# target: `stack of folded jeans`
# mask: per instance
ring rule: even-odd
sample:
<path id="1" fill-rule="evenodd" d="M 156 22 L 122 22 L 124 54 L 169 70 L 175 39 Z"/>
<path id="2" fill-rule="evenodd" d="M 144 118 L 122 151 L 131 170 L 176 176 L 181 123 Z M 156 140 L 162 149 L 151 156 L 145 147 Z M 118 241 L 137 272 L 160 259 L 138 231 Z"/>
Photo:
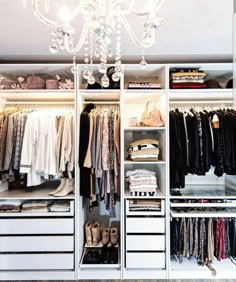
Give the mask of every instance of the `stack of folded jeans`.
<path id="1" fill-rule="evenodd" d="M 140 140 L 130 143 L 127 152 L 128 150 L 128 159 L 134 161 L 158 161 L 159 151 L 159 142 L 158 140 L 150 139 L 144 139 Z"/>
<path id="2" fill-rule="evenodd" d="M 130 194 L 132 196 L 155 196 L 157 192 L 157 180 L 155 175 L 156 173 L 155 172 L 144 169 L 137 169 L 135 170 L 126 172 L 126 180 L 128 183 Z"/>

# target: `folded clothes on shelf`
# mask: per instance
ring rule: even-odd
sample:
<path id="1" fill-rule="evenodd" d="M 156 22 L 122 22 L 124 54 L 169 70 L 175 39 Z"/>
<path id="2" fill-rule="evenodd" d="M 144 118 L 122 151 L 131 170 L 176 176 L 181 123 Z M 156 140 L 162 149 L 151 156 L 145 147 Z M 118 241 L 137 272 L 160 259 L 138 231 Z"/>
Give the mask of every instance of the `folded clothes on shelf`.
<path id="1" fill-rule="evenodd" d="M 162 87 L 163 86 L 159 83 L 145 82 L 129 82 L 128 85 L 128 89 L 161 89 Z"/>
<path id="2" fill-rule="evenodd" d="M 48 212 L 48 202 L 44 201 L 32 201 L 24 203 L 23 202 L 21 212 L 34 212 L 38 213 L 43 212 Z"/>
<path id="3" fill-rule="evenodd" d="M 137 169 L 135 170 L 126 172 L 126 180 L 129 186 L 130 194 L 138 196 L 138 195 L 143 196 L 148 195 L 152 196 L 156 194 L 157 190 L 157 180 L 155 175 L 156 173 L 155 172 L 144 169 Z"/>
<path id="4" fill-rule="evenodd" d="M 159 142 L 158 140 L 150 139 L 143 139 L 130 143 L 127 152 L 128 150 L 128 159 L 134 161 L 156 161 L 158 160 L 159 152 Z"/>
<path id="5" fill-rule="evenodd" d="M 7 213 L 20 212 L 21 208 L 21 203 L 20 201 L 16 201 L 4 200 L 6 201 L 1 201 L 0 204 L 0 213 L 6 212 Z"/>
<path id="6" fill-rule="evenodd" d="M 161 205 L 160 201 L 156 201 L 142 200 L 129 200 L 129 210 L 132 211 L 160 211 L 161 209 Z"/>
<path id="7" fill-rule="evenodd" d="M 70 203 L 68 202 L 57 202 L 53 203 L 53 204 L 49 206 L 49 211 L 52 212 L 69 212 L 70 210 Z"/>
<path id="8" fill-rule="evenodd" d="M 202 71 L 197 68 L 179 68 L 175 69 L 171 69 L 170 74 L 170 87 L 174 89 L 192 89 L 205 88 L 208 86 L 205 82 L 206 73 Z"/>

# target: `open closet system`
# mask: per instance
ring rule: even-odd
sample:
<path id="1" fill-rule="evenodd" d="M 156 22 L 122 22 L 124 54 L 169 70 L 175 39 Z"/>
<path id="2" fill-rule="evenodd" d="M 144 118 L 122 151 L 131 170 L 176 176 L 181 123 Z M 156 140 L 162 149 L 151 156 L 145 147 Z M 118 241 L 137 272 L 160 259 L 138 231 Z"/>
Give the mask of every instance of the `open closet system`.
<path id="1" fill-rule="evenodd" d="M 38 74 L 49 74 L 54 77 L 58 74 L 70 74 L 74 82 L 74 89 L 39 90 L 19 89 L 0 89 L 1 105 L 16 107 L 20 113 L 29 112 L 33 116 L 34 110 L 41 117 L 54 116 L 74 116 L 74 130 L 71 134 L 70 148 L 75 148 L 70 152 L 71 159 L 65 161 L 65 168 L 47 174 L 46 168 L 36 171 L 41 171 L 46 181 L 42 184 L 22 189 L 18 187 L 9 188 L 7 179 L 2 179 L 0 189 L 0 205 L 9 204 L 14 206 L 21 205 L 21 212 L 0 212 L 0 280 L 29 280 L 136 279 L 158 279 L 227 278 L 236 279 L 236 267 L 233 255 L 235 250 L 227 248 L 227 256 L 220 256 L 217 244 L 227 241 L 232 247 L 234 243 L 234 233 L 223 239 L 216 235 L 219 230 L 232 230 L 236 216 L 236 184 L 234 176 L 223 173 L 220 177 L 216 176 L 210 164 L 208 172 L 203 175 L 187 174 L 184 178 L 185 188 L 170 189 L 170 145 L 178 141 L 170 138 L 169 111 L 177 109 L 189 115 L 191 107 L 196 112 L 233 108 L 233 90 L 224 88 L 210 89 L 169 89 L 170 69 L 181 67 L 199 67 L 207 73 L 209 78 L 232 77 L 232 64 L 152 64 L 143 69 L 138 65 L 123 65 L 123 71 L 120 81 L 120 89 L 88 89 L 83 76 L 84 65 L 78 65 L 78 74 L 71 74 L 71 65 L 60 64 L 0 65 L 0 74 L 19 76 Z M 160 111 L 161 121 L 160 126 L 137 126 L 148 102 L 149 110 L 154 106 Z M 58 197 L 51 194 L 57 188 L 64 177 L 63 171 L 67 173 L 65 178 L 74 182 L 74 193 L 59 193 Z M 213 250 L 206 247 L 199 235 L 199 245 L 189 240 L 204 231 L 204 238 L 216 239 L 217 257 L 213 256 Z M 150 82 L 160 84 L 160 89 L 129 89 L 130 82 Z M 23 204 L 33 201 L 37 209 L 32 212 L 23 212 L 23 207 L 27 210 L 28 206 Z M 104 251 L 102 233 L 107 230 L 108 251 Z M 90 149 L 88 152 L 80 146 L 84 141 Z M 180 239 L 177 246 L 173 239 L 175 235 Z M 87 238 L 86 225 L 89 233 L 95 238 Z M 50 122 L 46 121 L 43 129 L 49 127 Z M 183 229 L 189 236 L 183 238 Z M 86 121 L 89 126 L 90 131 L 86 130 Z M 207 255 L 210 262 L 203 260 Z M 99 169 L 99 159 L 103 169 Z M 49 207 L 45 210 L 45 201 Z M 113 257 L 109 243 L 113 248 Z M 141 151 L 146 148 L 146 155 Z M 64 210 L 60 209 L 63 201 Z M 199 253 L 192 253 L 199 248 Z"/>

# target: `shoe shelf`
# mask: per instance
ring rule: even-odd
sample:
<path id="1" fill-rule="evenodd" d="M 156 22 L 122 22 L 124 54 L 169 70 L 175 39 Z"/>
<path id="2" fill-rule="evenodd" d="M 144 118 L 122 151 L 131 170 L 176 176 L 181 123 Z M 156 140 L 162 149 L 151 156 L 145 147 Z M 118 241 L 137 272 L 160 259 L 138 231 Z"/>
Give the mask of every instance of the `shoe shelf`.
<path id="1" fill-rule="evenodd" d="M 119 248 L 118 251 L 118 263 L 112 264 L 102 264 L 104 263 L 96 264 L 87 264 L 83 263 L 84 257 L 86 254 L 88 250 L 88 249 L 88 248 L 84 248 L 81 260 L 79 266 L 82 269 L 120 269 L 121 264 L 120 261 L 120 257 Z M 89 250 L 91 250 L 91 248 L 90 247 Z"/>
<path id="2" fill-rule="evenodd" d="M 70 194 L 62 197 L 57 197 L 49 195 L 49 191 L 50 192 L 54 191 L 59 185 L 59 181 L 54 181 L 52 182 L 47 182 L 39 186 L 26 188 L 25 190 L 20 189 L 18 190 L 5 190 L 1 192 L 0 193 L 0 200 L 13 199 L 18 199 L 29 200 L 33 199 L 46 200 L 61 200 L 63 199 L 68 200 L 72 200 L 75 198 L 74 194 Z"/>
<path id="3" fill-rule="evenodd" d="M 104 245 L 102 242 L 101 240 L 97 246 L 95 245 L 89 245 L 86 243 L 85 242 L 84 248 L 89 248 L 87 249 L 92 248 L 90 249 L 97 248 L 102 248 Z M 114 247 L 119 247 L 119 246 L 118 242 L 115 246 L 114 244 Z M 111 243 L 106 244 L 109 246 L 111 246 Z"/>
<path id="4" fill-rule="evenodd" d="M 217 185 L 211 184 L 207 185 L 201 184 L 187 184 L 184 189 L 174 189 L 170 191 L 170 199 L 204 199 L 221 199 L 236 198 L 236 188 L 234 187 L 229 187 L 225 185 Z"/>

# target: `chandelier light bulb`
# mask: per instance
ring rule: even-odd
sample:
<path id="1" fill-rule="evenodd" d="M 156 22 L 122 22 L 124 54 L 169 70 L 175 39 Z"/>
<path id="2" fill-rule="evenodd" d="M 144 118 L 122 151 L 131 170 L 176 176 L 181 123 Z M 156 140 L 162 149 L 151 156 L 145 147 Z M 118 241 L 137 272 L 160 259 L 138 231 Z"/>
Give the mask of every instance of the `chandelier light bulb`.
<path id="1" fill-rule="evenodd" d="M 54 54 L 58 53 L 59 49 L 58 51 L 58 45 L 54 42 L 53 41 L 50 47 L 49 46 L 49 51 L 53 54 Z"/>
<path id="2" fill-rule="evenodd" d="M 87 80 L 89 79 L 92 74 L 90 70 L 86 68 L 83 72 L 83 78 Z"/>
<path id="3" fill-rule="evenodd" d="M 140 62 L 140 67 L 142 68 L 146 68 L 147 64 L 146 60 L 145 59 L 144 55 L 143 54 Z"/>
<path id="4" fill-rule="evenodd" d="M 112 75 L 112 79 L 115 83 L 116 82 L 120 80 L 120 75 L 118 75 L 115 71 Z"/>
<path id="5" fill-rule="evenodd" d="M 95 79 L 92 74 L 91 74 L 88 79 L 88 84 L 92 85 L 93 84 L 95 83 Z"/>
<path id="6" fill-rule="evenodd" d="M 109 87 L 109 79 L 106 73 L 105 73 L 102 78 L 101 81 L 103 87 L 105 88 Z"/>

